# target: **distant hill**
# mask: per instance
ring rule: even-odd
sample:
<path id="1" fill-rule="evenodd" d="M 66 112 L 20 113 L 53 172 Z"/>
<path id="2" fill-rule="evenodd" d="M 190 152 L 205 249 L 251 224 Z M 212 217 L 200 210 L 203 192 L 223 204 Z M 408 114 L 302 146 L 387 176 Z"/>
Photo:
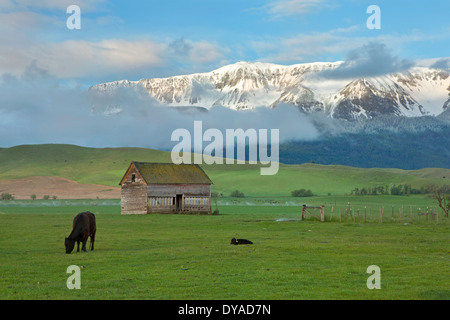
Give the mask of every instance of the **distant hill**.
<path id="1" fill-rule="evenodd" d="M 450 174 L 450 169 L 430 168 L 412 171 L 397 169 L 366 169 L 335 165 L 307 164 L 289 165 L 281 164 L 278 174 L 273 176 L 260 176 L 259 165 L 201 165 L 214 183 L 212 190 L 227 195 L 237 189 L 249 196 L 289 196 L 291 191 L 303 188 L 312 190 L 315 194 L 322 195 L 332 194 L 337 195 L 350 193 L 353 188 L 379 185 L 402 184 L 409 184 L 416 188 L 432 183 L 443 184 L 449 184 Z M 90 148 L 68 145 L 48 144 L 44 145 L 23 145 L 10 148 L 0 149 L 0 180 L 25 178 L 36 176 L 48 176 L 65 178 L 84 184 L 96 184 L 117 187 L 120 180 L 131 161 L 158 162 L 170 162 L 170 152 L 141 148 Z"/>
<path id="2" fill-rule="evenodd" d="M 280 146 L 280 163 L 293 164 L 311 162 L 322 164 L 338 164 L 363 168 L 399 168 L 409 170 L 413 170 L 430 167 L 437 167 L 450 169 L 450 125 L 439 130 L 427 130 L 420 132 L 411 132 L 403 131 L 399 132 L 369 133 L 347 133 L 313 141 L 298 141 L 286 143 Z"/>
<path id="3" fill-rule="evenodd" d="M 24 178 L 31 176 L 57 176 L 67 178 L 84 184 L 97 183 L 112 186 L 117 186 L 126 169 L 131 161 L 141 161 L 164 162 L 170 161 L 170 153 L 160 151 L 151 149 L 137 148 L 90 148 L 71 145 L 46 144 L 44 145 L 24 145 L 0 150 L 0 179 Z"/>

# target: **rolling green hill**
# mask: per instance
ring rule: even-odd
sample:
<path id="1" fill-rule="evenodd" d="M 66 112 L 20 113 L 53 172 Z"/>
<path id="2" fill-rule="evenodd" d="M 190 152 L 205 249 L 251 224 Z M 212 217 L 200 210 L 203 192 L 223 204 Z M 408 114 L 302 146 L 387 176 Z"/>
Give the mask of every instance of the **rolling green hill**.
<path id="1" fill-rule="evenodd" d="M 246 196 L 289 196 L 292 190 L 304 188 L 311 189 L 316 195 L 341 195 L 349 193 L 356 187 L 367 187 L 376 185 L 409 184 L 416 189 L 432 183 L 441 185 L 449 184 L 450 170 L 446 169 L 430 168 L 418 170 L 383 169 L 367 169 L 333 165 L 321 165 L 308 163 L 299 165 L 281 165 L 278 174 L 271 176 L 260 176 L 259 165 L 201 165 L 214 183 L 212 190 L 227 195 L 232 191 L 237 189 L 244 192 Z M 171 162 L 170 152 L 141 148 L 90 148 L 68 145 L 48 144 L 44 145 L 26 145 L 0 149 L 0 180 L 24 178 L 34 176 L 57 176 L 67 178 L 85 184 L 101 184 L 109 186 L 117 186 L 124 173 L 131 161 L 156 162 Z"/>

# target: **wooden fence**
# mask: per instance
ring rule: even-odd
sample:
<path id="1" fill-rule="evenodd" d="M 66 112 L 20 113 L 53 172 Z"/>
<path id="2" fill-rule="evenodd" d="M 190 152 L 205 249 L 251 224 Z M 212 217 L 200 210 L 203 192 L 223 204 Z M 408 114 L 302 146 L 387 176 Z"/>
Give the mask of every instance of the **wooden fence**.
<path id="1" fill-rule="evenodd" d="M 423 221 L 428 221 L 438 223 L 446 218 L 441 208 L 433 206 L 420 207 L 411 205 L 398 207 L 381 205 L 377 206 L 353 205 L 335 205 L 327 206 L 323 205 L 316 207 L 309 207 L 303 204 L 301 211 L 301 220 L 306 220 L 308 215 L 313 218 L 324 222 L 328 221 L 339 222 L 377 222 L 381 223 L 391 221 L 409 223 Z"/>

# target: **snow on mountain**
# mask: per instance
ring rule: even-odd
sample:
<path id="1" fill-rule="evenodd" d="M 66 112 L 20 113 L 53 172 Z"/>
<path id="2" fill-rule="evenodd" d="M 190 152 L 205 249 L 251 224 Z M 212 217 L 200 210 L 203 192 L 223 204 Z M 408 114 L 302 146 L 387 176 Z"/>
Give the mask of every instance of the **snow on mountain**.
<path id="1" fill-rule="evenodd" d="M 239 62 L 209 72 L 163 78 L 142 79 L 138 81 L 123 80 L 96 85 L 90 89 L 101 95 L 107 95 L 121 88 L 143 89 L 162 104 L 173 107 L 201 107 L 209 109 L 215 106 L 223 106 L 236 110 L 269 107 L 273 108 L 282 103 L 295 106 L 305 112 L 325 112 L 329 117 L 350 120 L 374 118 L 379 115 L 387 115 L 413 117 L 428 115 L 436 116 L 442 113 L 445 109 L 450 108 L 450 77 L 448 71 L 423 67 L 415 67 L 405 72 L 373 77 L 354 79 L 333 79 L 321 77 L 321 72 L 339 67 L 343 62 L 326 63 L 322 62 L 292 65 L 288 66 L 257 62 L 255 63 Z M 109 108 L 109 113 L 120 108 L 119 104 Z"/>
<path id="2" fill-rule="evenodd" d="M 444 104 L 450 93 L 450 81 L 449 72 L 444 70 L 440 70 L 421 67 L 411 69 L 411 71 L 405 74 L 401 74 L 395 75 L 396 80 L 403 86 L 409 95 L 413 96 L 420 104 L 426 108 L 429 115 L 439 115 L 443 110 Z"/>

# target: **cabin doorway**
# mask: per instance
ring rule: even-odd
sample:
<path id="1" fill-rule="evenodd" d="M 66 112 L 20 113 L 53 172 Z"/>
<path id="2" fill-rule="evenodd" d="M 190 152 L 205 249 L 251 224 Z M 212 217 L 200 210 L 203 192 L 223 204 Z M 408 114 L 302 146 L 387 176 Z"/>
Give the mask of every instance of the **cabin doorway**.
<path id="1" fill-rule="evenodd" d="M 176 210 L 177 212 L 181 212 L 183 209 L 183 202 L 182 204 L 183 199 L 183 195 L 182 194 L 178 194 L 176 195 L 175 204 Z"/>

